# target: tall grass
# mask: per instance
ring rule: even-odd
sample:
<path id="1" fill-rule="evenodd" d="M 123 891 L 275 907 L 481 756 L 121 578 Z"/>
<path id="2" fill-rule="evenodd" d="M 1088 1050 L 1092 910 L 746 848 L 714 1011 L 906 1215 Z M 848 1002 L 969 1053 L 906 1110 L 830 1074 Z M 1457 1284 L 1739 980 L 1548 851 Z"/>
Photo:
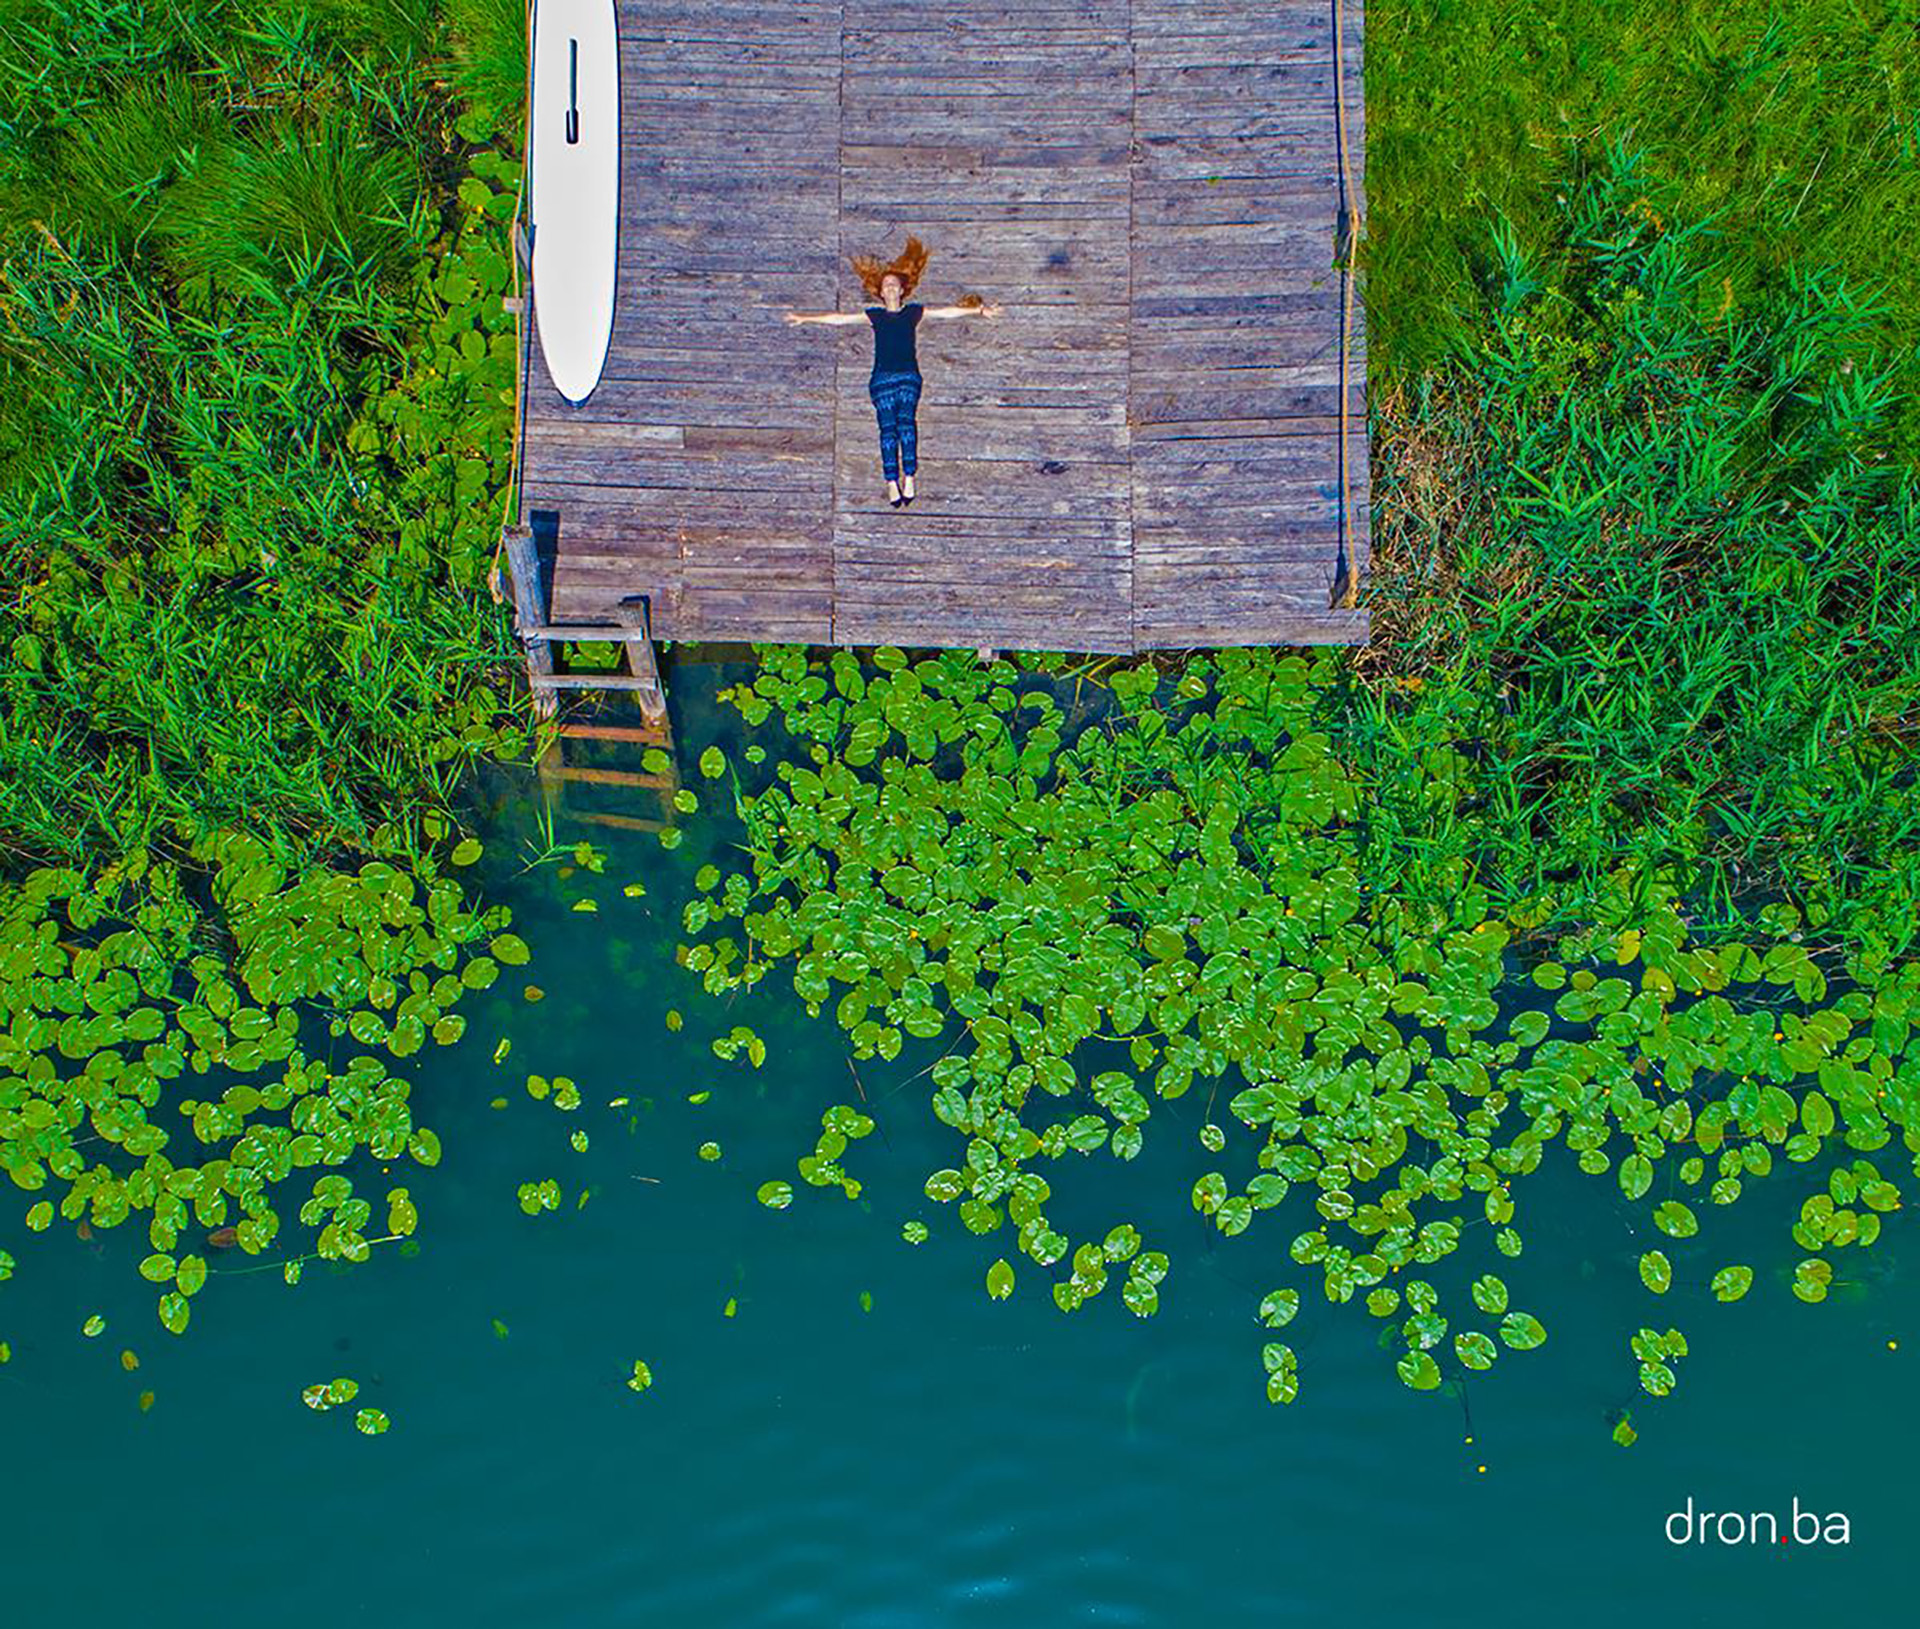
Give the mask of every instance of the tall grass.
<path id="1" fill-rule="evenodd" d="M 287 856 L 377 845 L 451 797 L 467 762 L 520 739 L 491 678 L 506 651 L 500 614 L 478 594 L 484 553 L 459 512 L 489 464 L 470 447 L 477 394 L 507 423 L 494 351 L 511 340 L 475 325 L 505 274 L 447 276 L 470 259 L 445 233 L 463 160 L 454 105 L 433 82 L 441 45 L 435 11 L 414 1 L 182 8 L 13 1 L 0 16 L 0 182 L 13 181 L 0 218 L 0 576 L 13 590 L 0 609 L 0 842 L 22 858 L 100 859 L 153 845 L 174 850 L 219 827 L 246 828 Z"/>
<path id="2" fill-rule="evenodd" d="M 1794 262 L 1831 267 L 1858 294 L 1876 293 L 1886 302 L 1876 330 L 1905 398 L 1888 429 L 1891 444 L 1909 459 L 1920 454 L 1920 368 L 1911 339 L 1920 323 L 1920 286 L 1909 272 L 1920 229 L 1920 12 L 1904 0 L 1838 0 L 1829 4 L 1729 0 L 1380 0 L 1367 6 L 1368 322 L 1373 372 L 1407 380 L 1444 355 L 1445 336 L 1471 320 L 1478 289 L 1502 276 L 1480 223 L 1493 211 L 1509 216 L 1520 245 L 1534 251 L 1554 237 L 1555 196 L 1570 151 L 1621 134 L 1645 151 L 1652 176 L 1674 183 L 1674 207 L 1691 222 L 1714 217 L 1717 235 L 1697 293 L 1710 309 L 1741 315 L 1782 287 Z"/>
<path id="3" fill-rule="evenodd" d="M 475 139 L 487 139 L 485 132 L 497 132 L 502 139 L 517 142 L 527 83 L 526 8 L 522 0 L 444 0 L 453 81 L 470 107 L 468 133 Z"/>
<path id="4" fill-rule="evenodd" d="M 1885 312 L 1836 276 L 1793 268 L 1763 297 L 1718 319 L 1700 296 L 1711 269 L 1709 237 L 1630 149 L 1615 143 L 1564 184 L 1552 239 L 1533 255 L 1511 231 L 1492 234 L 1495 266 L 1475 328 L 1417 388 L 1390 384 L 1379 402 L 1373 647 L 1358 659 L 1376 681 L 1359 727 L 1382 785 L 1376 817 L 1518 898 L 1629 862 L 1676 871 L 1703 910 L 1725 916 L 1754 885 L 1823 903 L 1821 917 L 1852 913 L 1849 929 L 1905 943 L 1920 905 L 1920 481 L 1888 448 L 1897 369 L 1877 347 Z M 1475 757 L 1480 798 L 1445 818 L 1395 801 L 1396 763 L 1442 741 Z"/>

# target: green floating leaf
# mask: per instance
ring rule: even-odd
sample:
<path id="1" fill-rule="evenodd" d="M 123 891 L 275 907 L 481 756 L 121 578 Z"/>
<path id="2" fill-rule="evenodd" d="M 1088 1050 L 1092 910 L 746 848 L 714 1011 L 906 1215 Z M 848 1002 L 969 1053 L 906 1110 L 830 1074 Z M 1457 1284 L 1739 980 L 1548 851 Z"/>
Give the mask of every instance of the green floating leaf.
<path id="1" fill-rule="evenodd" d="M 632 1372 L 626 1383 L 628 1388 L 638 1393 L 648 1390 L 653 1385 L 653 1378 L 649 1365 L 642 1360 L 635 1360 L 632 1365 Z"/>
<path id="2" fill-rule="evenodd" d="M 458 843 L 452 851 L 450 858 L 453 865 L 460 867 L 472 866 L 483 854 L 482 844 L 476 839 L 469 837 Z"/>
<path id="3" fill-rule="evenodd" d="M 1817 1303 L 1826 1299 L 1833 1277 L 1832 1264 L 1817 1258 L 1810 1258 L 1802 1261 L 1796 1266 L 1792 1290 L 1797 1297 L 1808 1303 Z"/>
<path id="4" fill-rule="evenodd" d="M 1509 1347 L 1518 1350 L 1534 1349 L 1544 1343 L 1547 1333 L 1543 1325 L 1531 1315 L 1518 1312 L 1509 1312 L 1502 1321 L 1500 1328 L 1501 1337 Z"/>
<path id="5" fill-rule="evenodd" d="M 1658 1249 L 1641 1254 L 1639 1262 L 1639 1272 L 1644 1283 L 1654 1294 L 1665 1294 L 1672 1282 L 1672 1268 L 1669 1258 Z"/>
<path id="6" fill-rule="evenodd" d="M 1401 1357 L 1396 1365 L 1397 1372 L 1405 1384 L 1416 1390 L 1432 1390 L 1440 1385 L 1442 1376 L 1437 1364 L 1426 1350 L 1408 1352 Z"/>
<path id="7" fill-rule="evenodd" d="M 1300 1296 L 1298 1289 L 1284 1288 L 1269 1293 L 1262 1301 L 1259 1314 L 1261 1321 L 1269 1327 L 1283 1327 L 1290 1323 L 1299 1312 Z"/>
<path id="8" fill-rule="evenodd" d="M 989 1269 L 986 1278 L 987 1292 L 992 1299 L 1003 1300 L 1010 1296 L 1014 1287 L 1015 1277 L 1012 1266 L 1002 1257 L 995 1261 Z"/>
<path id="9" fill-rule="evenodd" d="M 1454 1346 L 1456 1355 L 1461 1363 L 1469 1369 L 1482 1370 L 1490 1368 L 1497 1356 L 1497 1348 L 1492 1338 L 1480 1331 L 1462 1331 L 1454 1335 Z"/>
<path id="10" fill-rule="evenodd" d="M 1618 1174 L 1619 1185 L 1628 1200 L 1639 1200 L 1649 1189 L 1653 1179 L 1653 1169 L 1650 1161 L 1643 1154 L 1635 1153 L 1621 1163 Z"/>
<path id="11" fill-rule="evenodd" d="M 1500 1278 L 1492 1274 L 1487 1274 L 1474 1281 L 1471 1287 L 1471 1294 L 1475 1304 L 1480 1310 L 1491 1316 L 1498 1316 L 1507 1310 L 1509 1299 L 1507 1287 Z"/>
<path id="12" fill-rule="evenodd" d="M 1662 1231 L 1676 1238 L 1690 1237 L 1698 1233 L 1698 1221 L 1690 1207 L 1678 1200 L 1668 1199 L 1657 1206 L 1653 1218 Z"/>
<path id="13" fill-rule="evenodd" d="M 1723 1302 L 1735 1302 L 1746 1295 L 1753 1281 L 1752 1268 L 1742 1265 L 1732 1265 L 1721 1269 L 1713 1275 L 1710 1286 L 1717 1299 Z"/>
<path id="14" fill-rule="evenodd" d="M 362 1434 L 371 1435 L 384 1434 L 389 1428 L 390 1423 L 389 1418 L 383 1411 L 372 1408 L 361 1408 L 356 1415 L 356 1427 Z"/>

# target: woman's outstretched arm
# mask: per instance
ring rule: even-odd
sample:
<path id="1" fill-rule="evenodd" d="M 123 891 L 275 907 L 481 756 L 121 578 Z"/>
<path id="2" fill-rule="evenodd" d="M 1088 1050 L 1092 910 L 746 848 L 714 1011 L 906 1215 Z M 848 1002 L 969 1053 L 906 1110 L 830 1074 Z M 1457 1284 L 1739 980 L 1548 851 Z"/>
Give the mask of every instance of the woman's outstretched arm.
<path id="1" fill-rule="evenodd" d="M 930 319 L 954 319 L 978 316 L 997 317 L 1001 312 L 999 305 L 956 306 L 930 307 L 925 309 L 925 316 Z"/>
<path id="2" fill-rule="evenodd" d="M 790 311 L 785 314 L 788 324 L 813 324 L 843 326 L 857 325 L 867 320 L 864 313 L 802 313 Z"/>

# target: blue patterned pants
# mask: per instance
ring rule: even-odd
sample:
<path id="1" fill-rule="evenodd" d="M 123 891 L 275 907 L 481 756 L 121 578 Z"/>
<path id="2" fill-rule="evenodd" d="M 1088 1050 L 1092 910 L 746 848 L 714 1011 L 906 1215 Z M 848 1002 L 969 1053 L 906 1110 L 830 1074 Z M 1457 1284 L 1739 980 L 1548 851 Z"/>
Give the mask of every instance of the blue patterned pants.
<path id="1" fill-rule="evenodd" d="M 884 474 L 889 481 L 898 481 L 902 472 L 910 476 L 917 472 L 917 449 L 915 415 L 922 385 L 919 373 L 882 372 L 872 375 L 868 389 L 877 414 Z"/>

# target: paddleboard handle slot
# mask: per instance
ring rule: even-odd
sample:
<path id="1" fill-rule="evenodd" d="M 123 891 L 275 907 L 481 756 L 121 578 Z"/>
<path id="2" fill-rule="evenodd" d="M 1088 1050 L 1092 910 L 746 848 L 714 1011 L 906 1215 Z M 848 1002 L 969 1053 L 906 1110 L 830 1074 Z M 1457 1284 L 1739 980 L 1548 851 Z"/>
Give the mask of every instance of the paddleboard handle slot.
<path id="1" fill-rule="evenodd" d="M 566 140 L 569 145 L 578 144 L 580 126 L 578 104 L 578 39 L 570 39 L 570 103 L 566 118 Z"/>

